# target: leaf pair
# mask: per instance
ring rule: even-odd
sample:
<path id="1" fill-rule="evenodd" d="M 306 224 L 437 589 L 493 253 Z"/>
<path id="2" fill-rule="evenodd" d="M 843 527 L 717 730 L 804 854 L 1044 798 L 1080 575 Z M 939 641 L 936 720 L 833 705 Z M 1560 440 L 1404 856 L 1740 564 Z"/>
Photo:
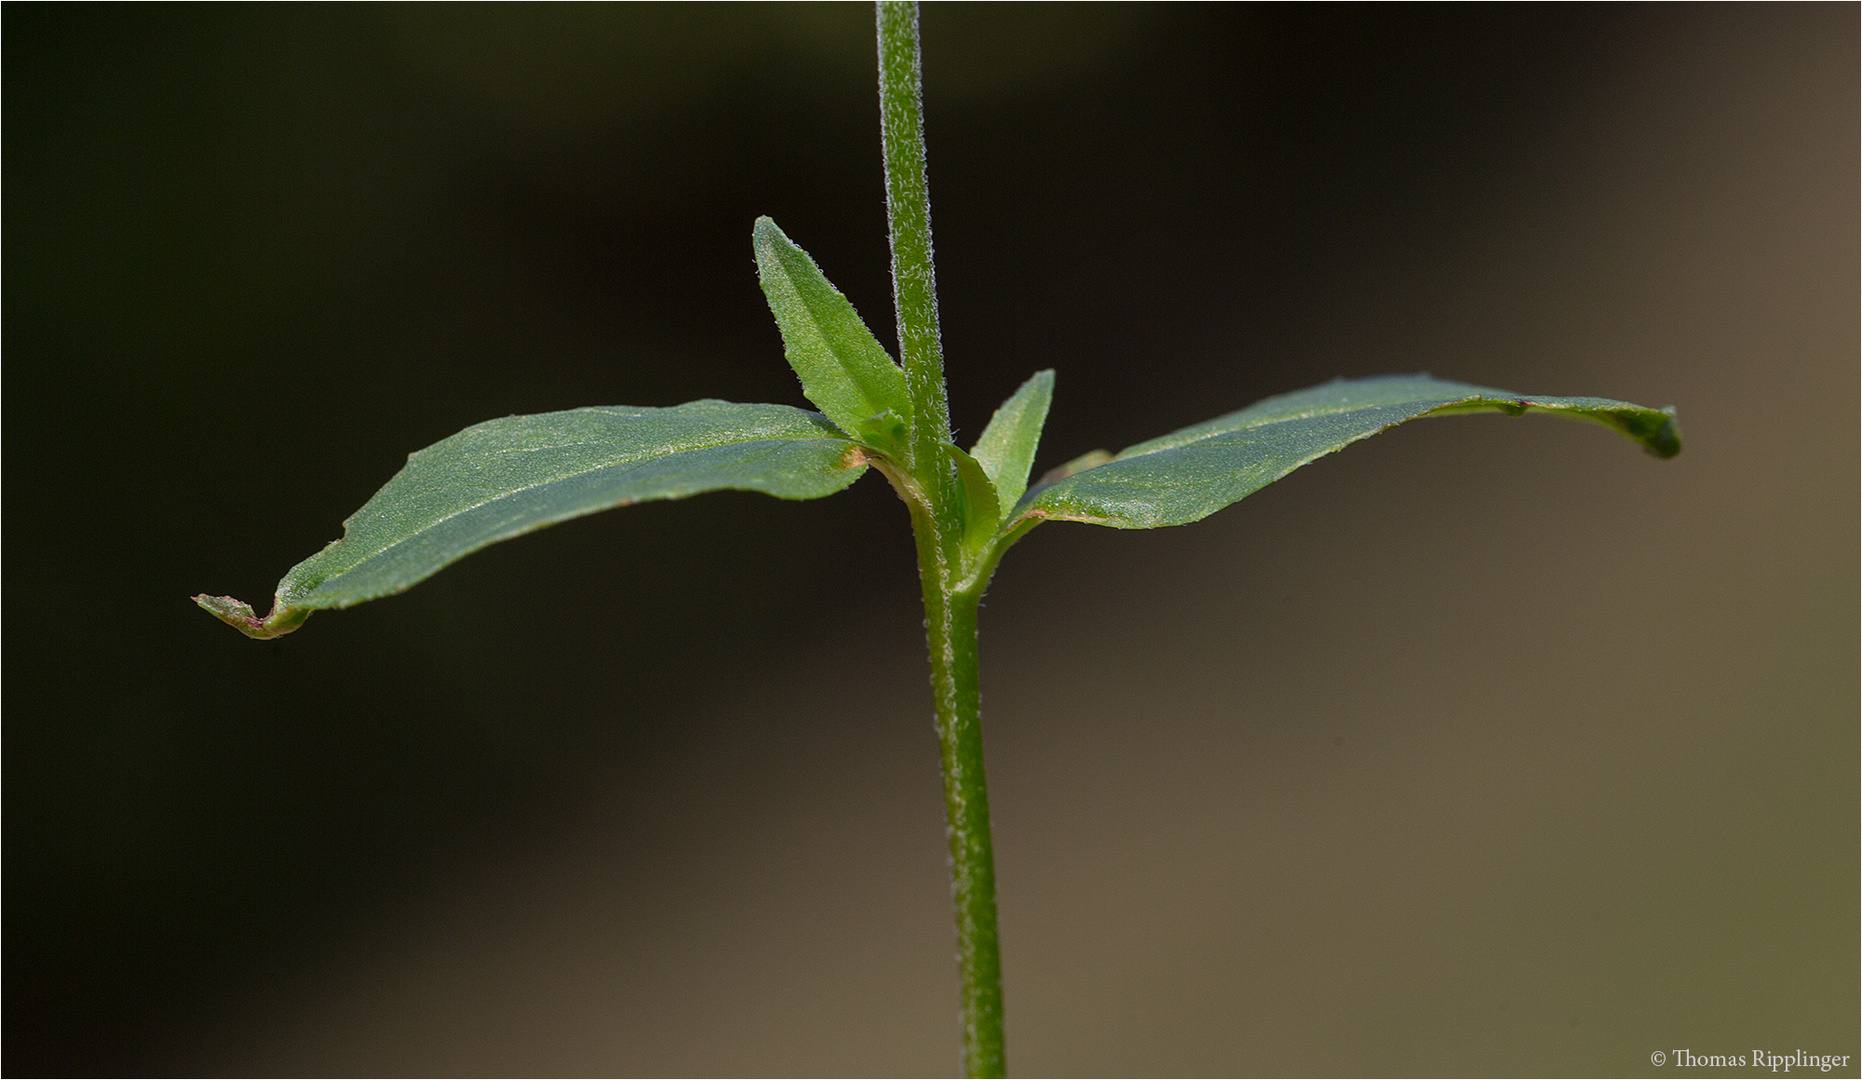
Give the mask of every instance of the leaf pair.
<path id="1" fill-rule="evenodd" d="M 755 245 L 763 287 L 783 332 L 786 352 L 808 396 L 826 415 L 781 405 L 702 400 L 671 408 L 587 408 L 485 421 L 411 455 L 407 465 L 344 523 L 344 536 L 289 570 L 276 589 L 272 611 L 264 618 L 235 597 L 199 595 L 196 603 L 253 638 L 276 637 L 296 629 L 315 609 L 340 608 L 403 591 L 472 551 L 565 520 L 641 501 L 676 498 L 719 489 L 751 490 L 791 499 L 821 498 L 847 487 L 866 470 L 868 451 L 898 455 L 906 444 L 911 407 L 903 373 L 807 255 L 765 217 L 756 222 Z"/>
<path id="2" fill-rule="evenodd" d="M 786 355 L 820 414 L 787 406 L 702 400 L 670 408 L 587 408 L 487 421 L 419 452 L 345 524 L 345 535 L 287 572 L 266 618 L 233 597 L 196 596 L 196 603 L 252 637 L 269 638 L 293 631 L 314 610 L 344 607 L 404 590 L 474 550 L 564 520 L 632 503 L 723 489 L 751 490 L 789 499 L 820 498 L 846 488 L 876 459 L 922 471 L 928 464 L 908 461 L 913 412 L 904 374 L 807 254 L 764 217 L 754 231 L 760 278 L 783 335 Z M 1054 388 L 1051 370 L 1035 374 L 999 408 L 968 454 L 937 433 L 964 495 L 963 548 L 973 567 L 990 567 L 1008 545 L 1042 520 L 1070 520 L 1123 528 L 1151 528 L 1197 521 L 1325 454 L 1414 418 L 1474 412 L 1547 413 L 1600 423 L 1639 441 L 1655 455 L 1670 458 L 1681 448 L 1672 413 L 1608 399 L 1535 397 L 1418 375 L 1339 381 L 1280 396 L 1110 455 L 1097 450 L 1051 472 L 1031 490 L 1026 485 Z"/>
<path id="3" fill-rule="evenodd" d="M 893 361 L 844 296 L 828 280 L 811 257 L 791 241 L 769 217 L 756 221 L 754 240 L 761 284 L 781 331 L 787 359 L 800 378 L 805 395 L 833 422 L 880 456 L 889 458 L 905 473 L 920 473 L 944 464 L 912 461 L 909 425 L 914 415 L 904 370 Z M 997 411 L 974 449 L 967 453 L 948 441 L 948 431 L 933 432 L 957 478 L 964 518 L 962 544 L 966 561 L 979 562 L 1023 492 L 1052 394 L 1053 373 L 1047 370 L 1033 377 Z"/>

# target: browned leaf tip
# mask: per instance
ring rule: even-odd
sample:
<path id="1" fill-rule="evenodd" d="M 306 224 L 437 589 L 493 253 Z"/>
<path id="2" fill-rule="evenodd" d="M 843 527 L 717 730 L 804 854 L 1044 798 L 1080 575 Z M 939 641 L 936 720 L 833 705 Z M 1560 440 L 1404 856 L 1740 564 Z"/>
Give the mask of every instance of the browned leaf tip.
<path id="1" fill-rule="evenodd" d="M 192 597 L 197 605 L 253 639 L 264 640 L 275 638 L 291 632 L 301 626 L 310 613 L 307 609 L 289 608 L 279 611 L 276 607 L 266 618 L 260 619 L 250 605 L 233 597 L 201 594 Z"/>

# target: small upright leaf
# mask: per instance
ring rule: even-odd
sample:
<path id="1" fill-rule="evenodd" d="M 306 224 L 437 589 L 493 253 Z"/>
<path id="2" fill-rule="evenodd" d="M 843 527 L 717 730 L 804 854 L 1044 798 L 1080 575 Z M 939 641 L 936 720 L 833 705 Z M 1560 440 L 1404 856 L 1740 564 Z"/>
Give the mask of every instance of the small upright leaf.
<path id="1" fill-rule="evenodd" d="M 944 443 L 944 448 L 955 465 L 962 484 L 964 517 L 963 542 L 968 552 L 981 553 L 994 535 L 1001 519 L 1000 500 L 991 480 L 978 460 L 952 444 Z"/>
<path id="2" fill-rule="evenodd" d="M 819 498 L 840 491 L 860 476 L 867 461 L 858 448 L 818 414 L 782 405 L 701 400 L 670 408 L 596 407 L 497 419 L 471 427 L 409 456 L 408 464 L 344 524 L 344 536 L 290 570 L 279 584 L 272 613 L 261 620 L 247 604 L 228 597 L 196 596 L 199 605 L 253 637 L 273 637 L 296 628 L 312 610 L 344 607 L 405 590 L 459 558 L 490 544 L 579 516 L 641 501 L 677 498 L 718 489 L 753 490 L 789 499 Z"/>
<path id="3" fill-rule="evenodd" d="M 1012 518 L 1070 520 L 1124 528 L 1150 528 L 1182 524 L 1201 519 L 1318 458 L 1403 422 L 1427 416 L 1496 411 L 1516 416 L 1535 411 L 1603 424 L 1642 443 L 1653 455 L 1666 458 L 1679 453 L 1681 444 L 1672 409 L 1657 410 L 1607 398 L 1531 396 L 1417 375 L 1337 381 L 1265 400 L 1238 411 L 1129 448 L 1107 463 L 1080 470 L 1030 492 L 1013 511 Z"/>
<path id="4" fill-rule="evenodd" d="M 912 415 L 905 373 L 884 350 L 846 298 L 824 276 L 814 260 L 765 216 L 757 219 L 753 234 L 761 286 L 782 332 L 787 360 L 801 379 L 805 396 L 845 432 L 886 445 L 902 443 L 905 424 Z"/>
<path id="5" fill-rule="evenodd" d="M 1036 373 L 998 408 L 971 452 L 992 483 L 1004 513 L 1014 506 L 1024 493 L 1046 416 L 1050 407 L 1055 373 L 1050 369 Z"/>

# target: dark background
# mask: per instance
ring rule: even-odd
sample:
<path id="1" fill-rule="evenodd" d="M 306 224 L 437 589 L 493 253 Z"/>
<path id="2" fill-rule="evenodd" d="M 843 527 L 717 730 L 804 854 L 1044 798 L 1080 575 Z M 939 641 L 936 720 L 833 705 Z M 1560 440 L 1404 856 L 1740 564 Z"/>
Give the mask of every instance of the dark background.
<path id="1" fill-rule="evenodd" d="M 1334 376 L 1417 370 L 1521 390 L 1677 404 L 1689 449 L 1665 464 L 1588 425 L 1490 418 L 1412 425 L 1295 476 L 1196 527 L 1136 534 L 1052 524 L 1024 541 L 998 574 L 982 630 L 1012 1065 L 1022 1073 L 1652 1073 L 1651 1051 L 1858 1053 L 1858 13 L 1856 7 L 968 7 L 924 12 L 929 151 L 953 417 L 966 435 L 1032 370 L 1060 371 L 1040 469 Z M 604 514 L 478 554 L 403 597 L 329 615 L 275 644 L 247 642 L 187 602 L 203 589 L 259 601 L 417 448 L 486 417 L 591 404 L 667 405 L 698 397 L 803 403 L 753 276 L 750 222 L 771 213 L 891 340 L 870 15 L 865 7 L 5 7 L 5 1070 L 9 1073 L 944 1073 L 956 1064 L 955 979 L 936 764 L 906 516 L 879 479 L 805 505 L 731 493 Z"/>

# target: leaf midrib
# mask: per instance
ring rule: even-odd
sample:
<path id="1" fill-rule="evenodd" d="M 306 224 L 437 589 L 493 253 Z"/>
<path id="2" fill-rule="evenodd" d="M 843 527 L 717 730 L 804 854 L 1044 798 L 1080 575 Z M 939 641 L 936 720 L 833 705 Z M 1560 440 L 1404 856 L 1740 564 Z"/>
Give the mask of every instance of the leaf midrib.
<path id="1" fill-rule="evenodd" d="M 645 465 L 677 454 L 735 445 L 748 447 L 758 443 L 780 444 L 807 441 L 852 441 L 824 435 L 811 437 L 774 437 L 739 441 L 727 440 L 690 446 L 648 457 L 618 461 L 560 474 L 547 480 L 508 489 L 496 489 L 499 493 L 435 519 L 415 532 L 360 556 L 350 565 L 327 576 L 305 591 L 313 592 L 335 579 L 352 572 L 368 561 L 376 559 L 455 518 L 520 494 L 610 469 L 636 470 Z M 762 454 L 746 459 L 746 464 L 752 464 L 774 454 L 780 446 L 772 445 Z M 595 441 L 564 444 L 555 448 L 598 445 Z M 512 448 L 498 453 L 506 453 L 552 448 Z M 349 542 L 347 521 L 344 536 L 336 544 Z M 628 499 L 613 505 L 624 506 L 638 500 Z M 539 522 L 535 527 L 539 528 L 554 522 Z M 461 484 L 462 489 L 474 486 Z M 320 551 L 313 559 L 326 553 Z"/>

